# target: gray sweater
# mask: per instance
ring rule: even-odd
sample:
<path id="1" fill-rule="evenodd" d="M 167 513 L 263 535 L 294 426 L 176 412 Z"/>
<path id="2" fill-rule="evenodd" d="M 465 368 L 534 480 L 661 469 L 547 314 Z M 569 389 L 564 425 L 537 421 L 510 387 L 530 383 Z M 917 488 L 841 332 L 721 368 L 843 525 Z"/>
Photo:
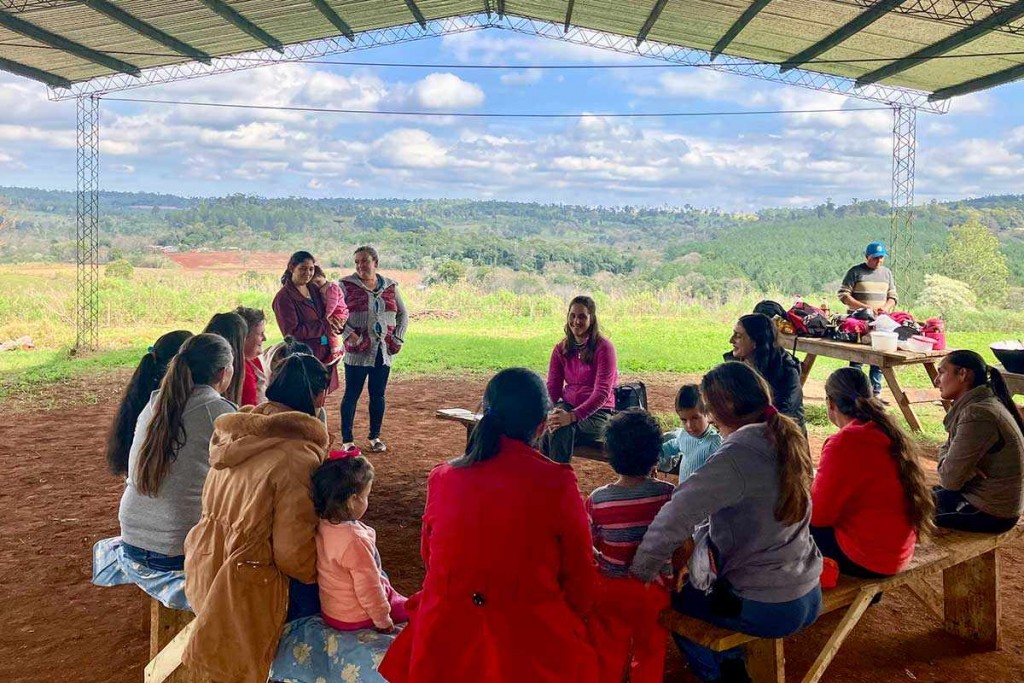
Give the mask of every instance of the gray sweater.
<path id="1" fill-rule="evenodd" d="M 975 507 L 993 516 L 1011 518 L 1020 516 L 1024 503 L 1024 438 L 1014 418 L 986 385 L 970 390 L 955 402 L 943 421 L 949 437 L 938 453 L 938 469 L 941 485 L 946 489 L 958 491 Z"/>
<path id="2" fill-rule="evenodd" d="M 130 452 L 126 485 L 120 504 L 119 513 L 122 541 L 150 551 L 170 556 L 184 555 L 183 545 L 187 533 L 200 519 L 202 491 L 209 468 L 209 449 L 214 420 L 220 415 L 237 411 L 235 405 L 220 396 L 210 385 L 196 385 L 187 403 L 182 418 L 185 434 L 185 443 L 178 451 L 155 497 L 144 496 L 136 488 L 134 479 L 139 459 L 139 453 L 151 420 L 159 392 L 154 392 L 138 419 Z"/>
<path id="3" fill-rule="evenodd" d="M 631 572 L 645 582 L 654 579 L 665 560 L 692 535 L 695 526 L 710 517 L 710 539 L 719 554 L 719 577 L 727 579 L 740 597 L 760 602 L 779 603 L 801 598 L 818 584 L 822 565 L 821 556 L 809 533 L 810 508 L 798 524 L 786 525 L 776 520 L 774 510 L 780 493 L 777 466 L 777 454 L 762 422 L 743 427 L 727 436 L 721 446 L 705 465 L 678 486 L 669 502 L 665 504 L 649 527 L 632 563 Z"/>

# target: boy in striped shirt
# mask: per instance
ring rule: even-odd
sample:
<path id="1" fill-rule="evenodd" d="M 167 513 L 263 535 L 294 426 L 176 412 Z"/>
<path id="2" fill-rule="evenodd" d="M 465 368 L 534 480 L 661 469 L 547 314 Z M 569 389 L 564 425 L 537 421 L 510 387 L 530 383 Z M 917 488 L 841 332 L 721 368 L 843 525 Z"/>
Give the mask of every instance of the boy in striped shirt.
<path id="1" fill-rule="evenodd" d="M 591 524 L 597 562 L 601 573 L 600 590 L 588 627 L 599 658 L 602 683 L 660 683 L 663 677 L 666 633 L 658 623 L 658 614 L 668 605 L 672 574 L 671 564 L 667 563 L 658 582 L 647 585 L 629 576 L 629 567 L 648 526 L 673 493 L 673 485 L 656 479 L 651 475 L 661 453 L 661 433 L 658 423 L 647 413 L 637 408 L 617 413 L 609 422 L 605 431 L 605 446 L 612 468 L 619 476 L 615 482 L 596 489 L 587 500 L 586 507 Z"/>

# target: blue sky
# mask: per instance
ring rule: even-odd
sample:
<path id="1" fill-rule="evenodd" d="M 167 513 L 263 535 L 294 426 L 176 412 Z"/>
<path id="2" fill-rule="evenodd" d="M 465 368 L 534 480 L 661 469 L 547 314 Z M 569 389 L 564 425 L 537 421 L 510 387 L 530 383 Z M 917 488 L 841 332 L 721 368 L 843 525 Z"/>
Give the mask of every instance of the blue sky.
<path id="1" fill-rule="evenodd" d="M 126 97 L 358 109 L 451 112 L 534 112 L 582 114 L 566 119 L 487 119 L 402 117 L 237 110 L 110 102 L 102 103 L 102 189 L 207 196 L 240 192 L 271 196 L 444 197 L 614 205 L 689 205 L 743 211 L 768 206 L 808 206 L 821 202 L 890 197 L 891 115 L 888 111 L 710 118 L 608 119 L 598 115 L 605 112 L 704 111 L 864 107 L 866 102 L 700 69 L 530 70 L 530 65 L 630 63 L 632 57 L 495 29 L 369 50 L 331 58 L 337 61 L 374 61 L 437 64 L 512 64 L 516 70 L 417 69 L 289 64 L 124 92 Z M 1021 192 L 1024 178 L 1024 85 L 1015 84 L 953 101 L 949 115 L 919 114 L 916 201 Z M 74 102 L 49 102 L 42 85 L 5 74 L 0 75 L 0 185 L 74 189 Z"/>

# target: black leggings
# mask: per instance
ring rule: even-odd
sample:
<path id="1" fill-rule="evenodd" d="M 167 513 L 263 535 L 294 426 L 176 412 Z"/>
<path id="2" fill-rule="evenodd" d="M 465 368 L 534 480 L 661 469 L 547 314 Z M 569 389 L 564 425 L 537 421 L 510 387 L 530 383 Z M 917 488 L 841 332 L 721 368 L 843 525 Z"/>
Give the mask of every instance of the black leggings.
<path id="1" fill-rule="evenodd" d="M 1001 533 L 1011 530 L 1017 523 L 1019 517 L 1009 518 L 999 517 L 985 513 L 968 502 L 960 492 L 949 490 L 936 486 L 933 491 L 936 508 L 936 525 L 940 527 L 965 531 L 985 533 Z"/>
<path id="2" fill-rule="evenodd" d="M 885 578 L 890 575 L 876 573 L 861 566 L 850 559 L 842 550 L 835 536 L 835 531 L 833 527 L 810 526 L 810 531 L 815 542 L 824 557 L 830 558 L 838 564 L 840 573 L 850 576 L 862 578 Z"/>
<path id="3" fill-rule="evenodd" d="M 390 373 L 390 366 L 384 364 L 382 352 L 379 348 L 375 366 L 357 366 L 345 364 L 345 388 L 341 406 L 342 428 L 342 442 L 353 442 L 353 427 L 358 401 L 363 389 L 364 383 L 369 379 L 369 416 L 370 422 L 369 439 L 379 438 L 386 407 L 385 393 Z"/>

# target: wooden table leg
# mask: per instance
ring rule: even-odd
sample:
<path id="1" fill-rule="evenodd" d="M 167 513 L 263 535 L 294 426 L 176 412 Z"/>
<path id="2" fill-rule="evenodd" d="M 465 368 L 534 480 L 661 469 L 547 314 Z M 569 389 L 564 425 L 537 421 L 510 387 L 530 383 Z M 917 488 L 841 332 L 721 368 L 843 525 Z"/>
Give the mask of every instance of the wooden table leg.
<path id="1" fill-rule="evenodd" d="M 979 642 L 993 649 L 999 649 L 1001 644 L 998 547 L 984 554 L 948 568 L 943 572 L 945 624 L 945 630 L 961 637 Z"/>
<path id="2" fill-rule="evenodd" d="M 912 430 L 918 432 L 922 431 L 921 425 L 909 402 L 908 398 L 902 390 L 893 367 L 882 367 L 882 372 L 887 384 L 903 414 Z"/>
<path id="3" fill-rule="evenodd" d="M 934 362 L 923 363 L 925 368 L 933 386 L 935 386 L 935 381 L 938 374 L 937 369 Z M 947 413 L 951 408 L 952 404 L 950 401 L 942 400 L 941 403 Z"/>
<path id="4" fill-rule="evenodd" d="M 817 356 L 816 354 L 807 353 L 801 364 L 801 387 L 805 384 L 808 377 L 815 363 Z"/>
<path id="5" fill-rule="evenodd" d="M 204 678 L 191 672 L 181 665 L 181 655 L 187 643 L 194 617 L 191 612 L 166 608 L 158 601 L 151 598 L 151 622 L 150 661 L 145 668 L 144 681 L 155 683 L 207 683 Z"/>
<path id="6" fill-rule="evenodd" d="M 753 683 L 785 683 L 785 676 L 783 639 L 757 639 L 744 646 L 748 674 Z"/>
<path id="7" fill-rule="evenodd" d="M 817 683 L 845 640 L 859 621 L 877 593 L 877 586 L 871 585 L 863 587 L 847 610 L 842 619 L 805 676 L 802 683 Z"/>

